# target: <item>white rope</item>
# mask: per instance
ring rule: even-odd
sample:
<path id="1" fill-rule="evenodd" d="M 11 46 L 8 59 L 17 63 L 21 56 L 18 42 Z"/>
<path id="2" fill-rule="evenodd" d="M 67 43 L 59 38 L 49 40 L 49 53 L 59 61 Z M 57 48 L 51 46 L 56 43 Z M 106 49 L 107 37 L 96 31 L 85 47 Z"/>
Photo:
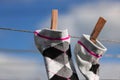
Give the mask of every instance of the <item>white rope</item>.
<path id="1" fill-rule="evenodd" d="M 10 28 L 0 28 L 0 30 L 5 30 L 14 31 L 21 32 L 30 33 L 34 33 L 34 31 L 26 30 L 21 30 Z M 120 45 L 120 41 L 114 40 L 101 39 L 98 40 L 111 43 L 119 43 Z M 80 39 L 81 37 L 76 36 L 72 36 L 71 34 L 71 38 Z"/>
<path id="2" fill-rule="evenodd" d="M 29 33 L 33 33 L 33 31 L 25 30 L 20 30 L 9 28 L 0 28 L 0 30 L 7 30 L 11 31 L 24 32 Z"/>

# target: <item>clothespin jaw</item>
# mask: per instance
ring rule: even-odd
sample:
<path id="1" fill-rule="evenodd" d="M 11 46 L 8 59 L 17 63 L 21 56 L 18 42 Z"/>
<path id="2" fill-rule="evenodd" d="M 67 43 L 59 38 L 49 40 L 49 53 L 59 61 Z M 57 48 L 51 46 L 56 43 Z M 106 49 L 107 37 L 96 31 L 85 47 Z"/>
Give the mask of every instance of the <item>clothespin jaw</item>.
<path id="1" fill-rule="evenodd" d="M 96 40 L 99 34 L 103 28 L 106 22 L 106 20 L 104 18 L 100 17 L 96 25 L 95 24 L 95 28 L 94 28 L 92 33 L 90 37 L 90 40 L 94 43 L 96 43 Z"/>
<path id="2" fill-rule="evenodd" d="M 55 9 L 53 11 L 52 9 L 52 14 L 51 21 L 51 25 L 50 29 L 55 30 L 57 29 L 58 19 L 58 11 L 59 10 Z"/>

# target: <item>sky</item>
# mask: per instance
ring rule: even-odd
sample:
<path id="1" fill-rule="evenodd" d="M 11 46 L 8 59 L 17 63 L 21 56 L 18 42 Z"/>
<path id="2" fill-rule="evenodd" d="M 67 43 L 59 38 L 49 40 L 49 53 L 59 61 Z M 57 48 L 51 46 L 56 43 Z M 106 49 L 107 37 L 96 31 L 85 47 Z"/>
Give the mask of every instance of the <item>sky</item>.
<path id="1" fill-rule="evenodd" d="M 120 41 L 119 33 L 120 27 L 120 19 L 120 1 L 118 0 L 68 0 L 16 0 L 0 0 L 0 27 L 17 29 L 34 31 L 38 29 L 49 28 L 50 28 L 51 13 L 52 9 L 58 9 L 59 14 L 58 19 L 58 29 L 67 29 L 69 30 L 69 34 L 73 36 L 81 36 L 82 34 L 86 34 L 90 35 L 97 21 L 100 16 L 105 18 L 107 21 L 104 28 L 100 34 L 98 39 L 104 39 L 109 40 Z M 34 34 L 30 33 L 25 33 L 10 31 L 6 31 L 0 30 L 0 80 L 47 80 L 47 78 L 43 58 L 41 54 L 37 49 L 34 43 Z M 101 67 L 100 73 L 101 79 L 120 79 L 120 75 L 119 77 L 120 71 L 120 43 L 112 43 L 105 41 L 101 41 L 107 48 L 108 49 L 104 56 L 100 59 Z M 73 54 L 74 47 L 74 46 L 78 39 L 73 39 L 72 37 L 71 41 L 71 45 L 72 45 L 71 49 L 72 53 Z M 81 80 L 84 77 L 80 76 Z M 73 56 L 73 60 L 74 58 L 74 54 Z M 24 51 L 19 51 L 22 50 Z"/>

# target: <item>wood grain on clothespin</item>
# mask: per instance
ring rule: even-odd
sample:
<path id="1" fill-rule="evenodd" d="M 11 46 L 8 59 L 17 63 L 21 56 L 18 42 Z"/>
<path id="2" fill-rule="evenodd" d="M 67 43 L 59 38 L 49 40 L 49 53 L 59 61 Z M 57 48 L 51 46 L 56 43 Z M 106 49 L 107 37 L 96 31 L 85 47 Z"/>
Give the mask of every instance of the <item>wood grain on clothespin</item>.
<path id="1" fill-rule="evenodd" d="M 92 35 L 91 33 L 90 40 L 94 43 L 96 43 L 96 40 L 99 34 L 104 26 L 106 22 L 106 20 L 104 18 L 100 17 L 94 29 L 93 30 Z"/>
<path id="2" fill-rule="evenodd" d="M 55 9 L 53 11 L 52 9 L 52 14 L 51 21 L 51 25 L 50 29 L 55 30 L 57 29 L 58 19 L 58 11 L 59 10 Z"/>

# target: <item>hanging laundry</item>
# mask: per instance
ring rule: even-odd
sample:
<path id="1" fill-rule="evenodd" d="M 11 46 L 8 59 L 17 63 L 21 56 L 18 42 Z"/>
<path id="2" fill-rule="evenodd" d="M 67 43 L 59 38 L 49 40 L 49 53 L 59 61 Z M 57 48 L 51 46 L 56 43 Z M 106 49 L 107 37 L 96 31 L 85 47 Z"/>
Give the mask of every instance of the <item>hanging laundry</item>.
<path id="1" fill-rule="evenodd" d="M 68 31 L 66 30 L 59 31 L 46 29 L 42 29 L 44 30 L 37 30 L 34 32 L 35 36 L 35 42 L 38 49 L 40 51 L 44 58 L 46 69 L 48 75 L 48 79 L 51 80 L 79 80 L 74 67 L 73 62 L 71 56 L 72 58 L 70 47 L 70 36 L 68 35 Z"/>
<path id="2" fill-rule="evenodd" d="M 77 43 L 74 50 L 76 58 L 76 60 L 78 67 L 80 71 L 86 79 L 87 80 L 99 80 L 99 69 L 100 63 L 99 65 L 99 60 L 105 52 L 107 49 L 97 40 L 96 39 L 96 44 L 95 44 L 90 40 L 90 36 L 88 35 L 83 34 L 83 35 L 79 41 Z"/>

